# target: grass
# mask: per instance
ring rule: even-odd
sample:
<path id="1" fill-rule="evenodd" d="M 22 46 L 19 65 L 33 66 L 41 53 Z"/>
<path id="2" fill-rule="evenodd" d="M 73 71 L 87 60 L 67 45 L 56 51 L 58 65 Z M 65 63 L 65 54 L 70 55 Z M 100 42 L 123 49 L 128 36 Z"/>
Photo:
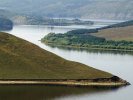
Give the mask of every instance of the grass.
<path id="1" fill-rule="evenodd" d="M 129 41 L 133 41 L 133 26 L 127 26 L 123 27 L 113 28 L 101 30 L 100 31 L 96 33 L 95 33 L 90 34 L 95 36 L 104 38 L 108 40 L 123 41 L 121 40 Z"/>
<path id="2" fill-rule="evenodd" d="M 83 79 L 104 78 L 109 78 L 113 76 L 112 74 L 99 70 L 93 68 L 79 63 L 66 60 L 60 57 L 45 50 L 44 50 L 37 46 L 31 43 L 16 37 L 5 33 L 0 32 L 0 79 Z"/>

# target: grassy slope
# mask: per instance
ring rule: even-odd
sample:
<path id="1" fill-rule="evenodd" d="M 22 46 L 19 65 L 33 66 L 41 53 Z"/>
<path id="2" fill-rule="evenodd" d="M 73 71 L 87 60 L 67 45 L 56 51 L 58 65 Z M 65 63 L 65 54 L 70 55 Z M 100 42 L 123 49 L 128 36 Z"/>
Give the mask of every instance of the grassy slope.
<path id="1" fill-rule="evenodd" d="M 0 33 L 0 79 L 77 79 L 86 78 L 84 79 L 91 78 L 97 78 L 108 77 L 112 77 L 112 75 L 108 73 L 98 70 L 95 69 L 79 63 L 68 61 L 49 52 L 42 49 L 35 45 L 24 40 L 18 38 L 14 36 L 4 33 Z"/>
<path id="2" fill-rule="evenodd" d="M 112 28 L 101 30 L 97 33 L 92 33 L 92 35 L 99 37 L 103 37 L 107 39 L 108 40 L 114 40 L 118 41 L 123 40 L 129 41 L 133 41 L 133 24 L 132 26 L 120 27 L 116 28 Z"/>

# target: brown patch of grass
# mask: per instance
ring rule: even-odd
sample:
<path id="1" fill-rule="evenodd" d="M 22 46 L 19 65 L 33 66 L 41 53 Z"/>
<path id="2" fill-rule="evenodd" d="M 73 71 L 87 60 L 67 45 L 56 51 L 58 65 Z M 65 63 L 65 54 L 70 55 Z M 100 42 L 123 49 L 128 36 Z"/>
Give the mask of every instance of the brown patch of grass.
<path id="1" fill-rule="evenodd" d="M 99 37 L 103 37 L 107 39 L 108 40 L 114 40 L 119 41 L 124 40 L 129 41 L 133 41 L 133 26 L 128 26 L 126 27 L 113 28 L 107 29 L 102 30 L 97 33 L 92 33 L 92 35 Z"/>

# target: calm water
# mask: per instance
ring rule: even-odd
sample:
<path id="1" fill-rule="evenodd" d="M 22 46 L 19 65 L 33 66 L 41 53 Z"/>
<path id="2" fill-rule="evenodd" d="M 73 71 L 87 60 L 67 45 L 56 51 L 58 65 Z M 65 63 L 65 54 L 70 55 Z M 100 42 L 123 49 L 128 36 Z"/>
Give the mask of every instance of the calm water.
<path id="1" fill-rule="evenodd" d="M 83 63 L 90 66 L 112 73 L 125 79 L 131 83 L 132 85 L 133 81 L 133 77 L 132 79 L 133 71 L 133 55 L 121 52 L 107 52 L 101 51 L 103 52 L 88 50 L 75 50 L 67 48 L 64 48 L 50 47 L 46 45 L 41 43 L 39 40 L 47 34 L 47 33 L 52 32 L 59 33 L 63 33 L 73 29 L 84 28 L 88 28 L 101 27 L 102 24 L 98 24 L 90 27 L 88 26 L 57 26 L 53 27 L 49 26 L 15 26 L 13 30 L 9 32 L 9 33 L 17 36 L 27 40 L 39 46 L 44 49 L 56 54 L 66 59 Z M 49 99 L 62 100 L 109 100 L 133 100 L 133 87 L 131 84 L 131 86 L 115 89 L 87 88 L 69 87 L 51 86 L 53 87 L 47 86 L 0 86 L 0 100 L 45 100 Z M 105 21 L 103 25 L 110 24 L 111 23 L 105 23 Z"/>

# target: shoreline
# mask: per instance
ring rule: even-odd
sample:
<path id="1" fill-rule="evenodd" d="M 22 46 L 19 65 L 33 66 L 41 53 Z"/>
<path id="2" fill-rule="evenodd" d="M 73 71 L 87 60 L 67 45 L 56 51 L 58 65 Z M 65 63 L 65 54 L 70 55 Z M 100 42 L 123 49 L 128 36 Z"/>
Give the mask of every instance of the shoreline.
<path id="1" fill-rule="evenodd" d="M 111 51 L 118 51 L 129 52 L 133 52 L 133 50 L 129 50 L 119 49 L 111 49 L 103 48 L 99 48 L 87 47 L 83 47 L 73 46 L 69 45 L 71 46 L 63 45 L 58 45 L 57 43 L 57 45 L 53 43 L 42 42 L 40 39 L 41 42 L 45 44 L 50 46 L 61 47 L 68 48 L 79 49 L 83 49 L 94 50 L 98 50 Z"/>
<path id="2" fill-rule="evenodd" d="M 52 86 L 50 85 L 55 86 L 53 85 L 60 86 L 83 86 L 83 87 L 87 86 L 91 86 L 94 87 L 92 86 L 103 87 L 117 87 L 130 85 L 130 83 L 116 76 L 114 76 L 110 78 L 105 78 L 89 79 L 0 79 L 0 85 L 48 85 Z"/>
<path id="3" fill-rule="evenodd" d="M 102 87 L 100 86 L 108 87 L 112 87 L 117 86 L 115 87 L 120 86 L 124 86 L 129 85 L 127 83 L 117 82 L 67 82 L 63 81 L 65 82 L 57 81 L 59 82 L 55 82 L 49 81 L 51 82 L 41 81 L 0 81 L 0 85 L 52 85 L 67 86 L 95 86 Z"/>

